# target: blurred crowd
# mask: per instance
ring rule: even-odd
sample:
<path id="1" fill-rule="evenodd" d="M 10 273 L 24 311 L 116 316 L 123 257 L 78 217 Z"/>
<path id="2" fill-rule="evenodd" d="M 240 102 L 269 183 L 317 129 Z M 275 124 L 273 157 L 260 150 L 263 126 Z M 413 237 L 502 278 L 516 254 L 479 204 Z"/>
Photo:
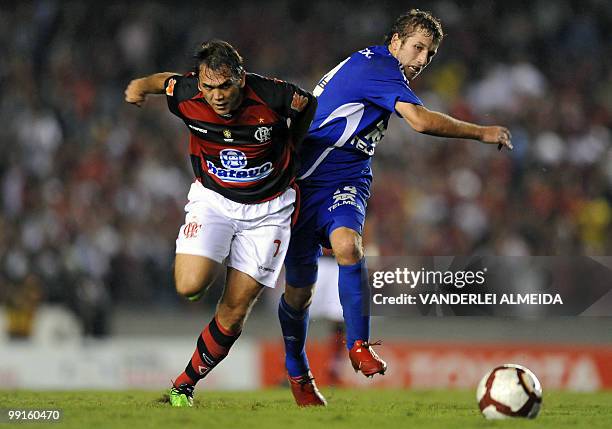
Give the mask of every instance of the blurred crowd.
<path id="1" fill-rule="evenodd" d="M 511 129 L 515 151 L 507 153 L 469 141 L 439 139 L 415 133 L 395 118 L 374 159 L 374 183 L 365 234 L 367 255 L 463 255 L 478 252 L 497 255 L 607 255 L 612 248 L 612 5 L 604 0 L 560 1 L 555 0 L 438 2 L 351 1 L 189 2 L 86 2 L 43 0 L 0 4 L 0 172 L 0 299 L 14 311 L 39 301 L 64 303 L 80 316 L 86 333 L 104 336 L 108 331 L 107 313 L 116 303 L 184 306 L 174 295 L 171 276 L 174 245 L 192 175 L 187 156 L 187 130 L 167 110 L 163 97 L 151 100 L 141 109 L 123 103 L 123 91 L 130 79 L 159 71 L 189 71 L 191 54 L 200 41 L 215 37 L 230 41 L 244 56 L 247 70 L 288 80 L 311 90 L 321 76 L 355 50 L 379 43 L 395 18 L 412 6 L 430 10 L 443 21 L 446 37 L 430 67 L 411 85 L 428 108 L 480 123 L 506 125 Z"/>

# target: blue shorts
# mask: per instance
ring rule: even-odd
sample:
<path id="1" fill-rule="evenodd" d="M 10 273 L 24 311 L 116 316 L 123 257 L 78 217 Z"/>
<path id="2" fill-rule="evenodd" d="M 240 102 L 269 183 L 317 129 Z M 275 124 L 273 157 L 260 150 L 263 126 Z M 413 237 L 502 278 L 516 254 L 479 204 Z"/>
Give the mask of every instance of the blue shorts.
<path id="1" fill-rule="evenodd" d="M 347 227 L 362 234 L 365 218 L 367 202 L 370 195 L 368 186 L 364 184 L 345 183 L 337 186 L 327 188 L 311 187 L 300 183 L 300 207 L 296 224 L 292 227 L 291 238 L 285 261 L 287 283 L 294 287 L 305 287 L 316 283 L 318 258 L 322 255 L 322 247 L 331 248 L 329 237 L 332 231 L 340 227 Z"/>

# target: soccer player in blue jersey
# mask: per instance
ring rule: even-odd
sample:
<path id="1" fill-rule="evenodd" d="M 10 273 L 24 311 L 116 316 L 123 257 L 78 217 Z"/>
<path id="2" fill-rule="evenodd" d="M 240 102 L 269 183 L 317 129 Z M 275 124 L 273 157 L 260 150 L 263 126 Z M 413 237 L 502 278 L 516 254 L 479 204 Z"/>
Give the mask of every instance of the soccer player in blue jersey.
<path id="1" fill-rule="evenodd" d="M 308 321 L 308 311 L 317 277 L 317 263 L 323 246 L 332 248 L 339 266 L 339 295 L 343 310 L 349 356 L 354 369 L 369 377 L 386 371 L 388 365 L 371 349 L 369 316 L 364 314 L 368 278 L 361 238 L 372 175 L 370 165 L 377 144 L 382 138 L 391 114 L 398 114 L 417 132 L 436 136 L 469 139 L 512 149 L 510 131 L 503 126 L 482 126 L 458 120 L 442 113 L 428 110 L 410 88 L 410 81 L 416 78 L 431 61 L 438 49 L 444 34 L 440 22 L 428 12 L 413 10 L 397 19 L 386 37 L 383 45 L 370 47 L 356 52 L 336 66 L 321 79 L 313 92 L 318 98 L 317 113 L 300 151 L 301 167 L 298 177 L 301 195 L 301 206 L 285 261 L 287 285 L 279 304 L 279 317 L 284 339 L 289 380 L 297 404 L 301 406 L 325 405 L 325 401 L 315 385 L 305 352 Z"/>

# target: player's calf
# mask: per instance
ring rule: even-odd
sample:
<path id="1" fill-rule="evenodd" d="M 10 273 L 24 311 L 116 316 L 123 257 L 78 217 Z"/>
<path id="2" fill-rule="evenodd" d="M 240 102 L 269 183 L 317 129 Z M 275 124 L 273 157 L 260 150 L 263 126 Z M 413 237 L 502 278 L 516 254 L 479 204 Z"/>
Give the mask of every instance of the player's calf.
<path id="1" fill-rule="evenodd" d="M 294 287 L 289 284 L 285 284 L 284 300 L 289 306 L 296 311 L 302 311 L 309 307 L 312 302 L 313 295 L 315 290 L 315 283 L 309 286 L 303 287 Z"/>
<path id="2" fill-rule="evenodd" d="M 229 332 L 236 334 L 241 332 L 249 312 L 249 308 L 248 304 L 232 306 L 222 302 L 218 305 L 216 317 L 220 324 Z"/>
<path id="3" fill-rule="evenodd" d="M 176 400 L 182 403 L 186 400 L 180 396 L 190 392 L 193 397 L 193 389 L 198 381 L 206 377 L 227 355 L 230 349 L 239 336 L 241 332 L 235 333 L 231 332 L 221 326 L 216 318 L 213 318 L 198 337 L 196 347 L 191 358 L 184 370 L 174 381 L 173 387 L 183 391 L 176 393 L 174 391 Z M 172 388 L 170 394 L 171 404 L 173 400 Z"/>

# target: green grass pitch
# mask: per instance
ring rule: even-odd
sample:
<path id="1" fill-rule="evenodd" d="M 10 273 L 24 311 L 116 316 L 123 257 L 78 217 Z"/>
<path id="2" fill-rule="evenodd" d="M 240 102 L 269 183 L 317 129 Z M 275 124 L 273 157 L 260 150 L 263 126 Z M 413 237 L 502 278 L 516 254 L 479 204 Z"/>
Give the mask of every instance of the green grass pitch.
<path id="1" fill-rule="evenodd" d="M 368 389 L 350 390 L 324 388 L 329 404 L 328 408 L 300 409 L 295 406 L 288 388 L 247 392 L 222 392 L 196 391 L 194 407 L 190 409 L 174 409 L 164 402 L 160 392 L 142 391 L 80 391 L 68 392 L 0 390 L 0 406 L 5 414 L 7 409 L 61 409 L 63 413 L 62 421 L 51 426 L 60 428 L 165 428 L 207 428 L 230 429 L 264 428 L 268 429 L 365 428 L 371 429 L 428 428 L 608 428 L 612 427 L 612 391 L 596 393 L 545 392 L 542 411 L 536 420 L 486 421 L 478 412 L 473 391 L 441 391 L 372 390 Z M 14 426 L 22 428 L 39 427 L 43 424 L 0 424 L 0 428 Z"/>

